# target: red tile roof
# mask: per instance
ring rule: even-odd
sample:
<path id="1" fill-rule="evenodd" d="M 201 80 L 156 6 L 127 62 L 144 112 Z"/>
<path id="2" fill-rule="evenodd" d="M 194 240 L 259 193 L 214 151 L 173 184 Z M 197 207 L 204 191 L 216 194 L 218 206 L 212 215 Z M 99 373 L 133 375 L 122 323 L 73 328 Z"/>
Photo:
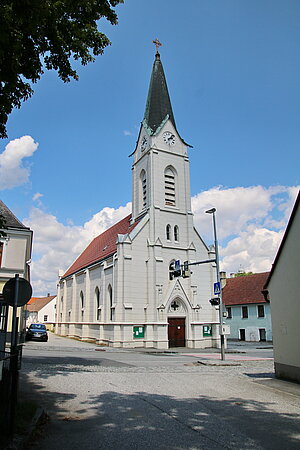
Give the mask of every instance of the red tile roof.
<path id="1" fill-rule="evenodd" d="M 37 301 L 38 300 L 45 299 L 49 299 L 51 300 L 56 297 L 56 295 L 52 296 L 49 295 L 45 297 L 31 297 L 29 301 L 28 300 L 27 305 L 29 305 Z"/>
<path id="2" fill-rule="evenodd" d="M 45 306 L 53 300 L 57 296 L 48 296 L 46 297 L 32 297 L 26 305 L 26 309 L 29 311 L 33 312 L 34 311 L 39 311 Z"/>
<path id="3" fill-rule="evenodd" d="M 92 264 L 100 261 L 115 253 L 117 248 L 116 244 L 117 240 L 117 235 L 120 234 L 122 235 L 130 233 L 135 227 L 138 223 L 138 221 L 131 225 L 130 222 L 131 218 L 131 214 L 114 225 L 95 238 L 93 240 L 88 246 L 80 255 L 64 274 L 62 278 L 64 278 L 81 270 L 91 265 Z"/>
<path id="4" fill-rule="evenodd" d="M 261 291 L 262 291 L 269 274 L 269 272 L 264 272 L 251 275 L 243 276 L 232 278 L 226 279 L 226 284 L 222 292 L 222 299 L 223 303 L 227 306 L 234 305 L 246 304 L 261 303 L 266 303 L 266 301 Z"/>

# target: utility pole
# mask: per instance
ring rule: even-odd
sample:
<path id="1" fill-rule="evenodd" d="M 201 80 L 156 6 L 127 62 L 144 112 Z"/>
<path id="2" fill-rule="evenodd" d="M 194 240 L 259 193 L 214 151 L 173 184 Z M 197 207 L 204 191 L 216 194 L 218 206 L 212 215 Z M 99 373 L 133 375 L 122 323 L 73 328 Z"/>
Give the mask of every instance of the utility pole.
<path id="1" fill-rule="evenodd" d="M 225 361 L 225 341 L 222 327 L 223 323 L 223 310 L 222 295 L 222 291 L 220 277 L 219 259 L 218 244 L 216 226 L 216 220 L 215 216 L 216 208 L 210 208 L 212 209 L 206 211 L 206 213 L 211 214 L 212 214 L 213 218 L 214 238 L 215 253 L 216 271 L 217 283 L 219 283 L 220 288 L 219 299 L 220 297 L 219 310 L 219 329 L 220 335 L 221 355 L 221 359 Z"/>

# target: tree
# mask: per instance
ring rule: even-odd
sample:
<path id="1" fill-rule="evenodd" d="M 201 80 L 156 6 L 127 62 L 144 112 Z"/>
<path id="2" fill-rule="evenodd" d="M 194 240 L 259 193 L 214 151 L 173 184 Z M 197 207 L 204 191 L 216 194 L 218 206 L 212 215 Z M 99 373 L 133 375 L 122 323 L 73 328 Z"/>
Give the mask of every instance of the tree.
<path id="1" fill-rule="evenodd" d="M 0 0 L 0 138 L 7 138 L 6 125 L 8 117 L 14 107 L 20 108 L 21 102 L 26 100 L 34 93 L 30 83 L 35 83 L 39 80 L 45 69 L 56 69 L 62 81 L 69 82 L 71 78 L 78 80 L 78 75 L 71 65 L 70 59 L 80 60 L 82 66 L 95 60 L 94 56 L 102 54 L 106 46 L 110 45 L 109 38 L 97 29 L 97 21 L 105 17 L 112 25 L 117 24 L 117 15 L 113 8 L 124 0 Z"/>
<path id="2" fill-rule="evenodd" d="M 252 272 L 238 272 L 234 274 L 234 277 L 239 277 L 251 275 L 254 273 Z"/>

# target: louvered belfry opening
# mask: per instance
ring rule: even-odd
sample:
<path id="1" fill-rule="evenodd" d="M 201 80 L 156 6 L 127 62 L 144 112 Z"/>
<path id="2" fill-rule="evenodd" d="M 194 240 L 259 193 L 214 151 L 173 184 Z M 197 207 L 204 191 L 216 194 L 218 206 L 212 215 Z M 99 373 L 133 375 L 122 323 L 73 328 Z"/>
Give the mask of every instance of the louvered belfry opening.
<path id="1" fill-rule="evenodd" d="M 175 206 L 176 204 L 175 180 L 175 175 L 173 171 L 169 168 L 168 167 L 165 171 L 165 205 L 171 206 Z"/>

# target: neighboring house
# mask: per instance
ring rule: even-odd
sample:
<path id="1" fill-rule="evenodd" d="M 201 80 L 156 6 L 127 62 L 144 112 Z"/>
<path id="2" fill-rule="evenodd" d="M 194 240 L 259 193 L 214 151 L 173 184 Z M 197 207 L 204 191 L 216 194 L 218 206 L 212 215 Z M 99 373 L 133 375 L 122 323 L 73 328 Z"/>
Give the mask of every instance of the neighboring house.
<path id="1" fill-rule="evenodd" d="M 52 296 L 51 297 L 49 293 L 46 297 L 34 297 L 30 299 L 25 308 L 26 312 L 26 324 L 27 328 L 31 323 L 44 323 L 49 330 L 53 330 L 55 325 L 56 319 L 56 296 Z"/>
<path id="2" fill-rule="evenodd" d="M 132 179 L 132 213 L 94 239 L 78 258 L 60 278 L 58 287 L 56 332 L 62 335 L 75 336 L 84 339 L 93 339 L 99 343 L 117 347 L 144 347 L 165 348 L 177 346 L 196 348 L 216 346 L 219 338 L 217 310 L 208 302 L 213 296 L 212 290 L 215 279 L 215 270 L 211 263 L 193 266 L 191 277 L 173 277 L 174 261 L 204 261 L 214 257 L 194 227 L 191 206 L 188 145 L 178 133 L 168 92 L 167 85 L 159 53 L 157 53 L 154 62 L 144 117 L 133 154 Z M 112 182 L 121 185 L 121 179 L 114 179 L 112 173 Z"/>
<path id="3" fill-rule="evenodd" d="M 30 276 L 29 265 L 31 260 L 32 240 L 32 231 L 21 223 L 3 202 L 0 199 L 0 213 L 5 219 L 7 228 L 3 229 L 7 236 L 0 236 L 0 351 L 4 351 L 7 337 L 6 334 L 11 331 L 11 317 L 12 307 L 9 307 L 3 300 L 2 291 L 5 283 L 17 274 L 30 282 Z M 18 308 L 19 324 L 19 330 L 22 331 L 25 325 L 23 318 L 22 308 Z"/>
<path id="4" fill-rule="evenodd" d="M 274 355 L 275 375 L 280 378 L 285 378 L 300 382 L 300 291 L 299 287 L 300 273 L 300 190 L 287 227 L 287 228 L 276 256 L 269 276 L 264 286 L 264 294 L 270 301 L 272 316 Z"/>
<path id="5" fill-rule="evenodd" d="M 240 276 L 226 279 L 226 283 L 222 293 L 222 299 L 228 315 L 225 323 L 230 325 L 230 332 L 229 339 L 238 339 L 244 341 L 272 341 L 272 332 L 270 308 L 269 302 L 265 300 L 262 291 L 264 285 L 270 272 L 265 272 L 244 276 Z"/>

